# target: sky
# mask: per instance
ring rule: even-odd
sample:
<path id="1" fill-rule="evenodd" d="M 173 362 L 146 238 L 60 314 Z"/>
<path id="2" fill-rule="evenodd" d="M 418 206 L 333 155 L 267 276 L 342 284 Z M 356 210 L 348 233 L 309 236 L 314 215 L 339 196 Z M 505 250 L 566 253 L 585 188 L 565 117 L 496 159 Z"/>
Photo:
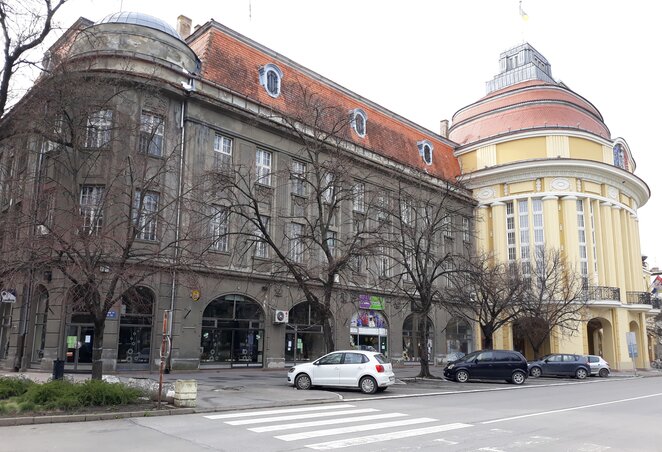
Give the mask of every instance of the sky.
<path id="1" fill-rule="evenodd" d="M 500 53 L 527 40 L 551 63 L 553 77 L 592 102 L 602 114 L 613 138 L 623 137 L 629 145 L 637 166 L 635 173 L 649 185 L 653 196 L 638 212 L 643 256 L 648 256 L 648 265 L 662 267 L 662 234 L 658 234 L 662 217 L 662 159 L 656 138 L 660 120 L 657 106 L 662 105 L 662 90 L 659 85 L 662 69 L 658 46 L 662 41 L 662 8 L 651 7 L 656 2 L 601 0 L 523 0 L 522 8 L 528 16 L 526 23 L 519 15 L 519 0 L 215 0 L 172 1 L 168 0 L 70 0 L 58 14 L 59 25 L 67 27 L 80 16 L 96 21 L 117 11 L 138 11 L 156 16 L 175 26 L 177 16 L 183 14 L 192 19 L 195 26 L 213 19 L 372 101 L 437 133 L 441 119 L 451 119 L 454 112 L 486 95 L 485 83 L 496 75 Z"/>

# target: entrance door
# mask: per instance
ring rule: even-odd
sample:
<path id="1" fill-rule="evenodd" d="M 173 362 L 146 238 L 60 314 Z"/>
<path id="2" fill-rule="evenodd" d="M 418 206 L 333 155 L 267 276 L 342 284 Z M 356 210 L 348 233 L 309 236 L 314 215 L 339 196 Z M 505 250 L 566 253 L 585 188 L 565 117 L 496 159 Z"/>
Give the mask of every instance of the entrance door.
<path id="1" fill-rule="evenodd" d="M 68 326 L 67 333 L 67 339 L 66 366 L 71 370 L 91 370 L 94 335 L 94 327 L 90 325 L 77 325 L 73 324 Z"/>

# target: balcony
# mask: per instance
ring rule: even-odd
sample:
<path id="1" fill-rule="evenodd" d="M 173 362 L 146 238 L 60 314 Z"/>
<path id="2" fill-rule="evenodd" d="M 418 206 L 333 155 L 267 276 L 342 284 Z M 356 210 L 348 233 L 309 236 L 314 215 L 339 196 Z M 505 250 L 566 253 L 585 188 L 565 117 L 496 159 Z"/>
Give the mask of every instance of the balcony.
<path id="1" fill-rule="evenodd" d="M 651 293 L 646 292 L 627 291 L 627 304 L 631 304 L 648 305 L 652 306 L 652 300 Z"/>
<path id="2" fill-rule="evenodd" d="M 613 302 L 613 301 L 620 302 L 621 298 L 619 288 L 604 286 L 588 286 L 585 290 L 585 295 L 586 299 L 590 302 L 600 301 L 604 301 Z"/>

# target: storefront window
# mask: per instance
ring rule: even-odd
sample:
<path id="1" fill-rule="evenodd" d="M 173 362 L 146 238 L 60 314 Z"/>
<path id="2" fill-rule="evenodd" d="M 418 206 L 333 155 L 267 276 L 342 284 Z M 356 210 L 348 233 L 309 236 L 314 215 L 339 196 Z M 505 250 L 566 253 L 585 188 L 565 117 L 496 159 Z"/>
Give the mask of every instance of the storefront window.
<path id="1" fill-rule="evenodd" d="M 422 344 L 419 343 L 419 327 L 418 316 L 415 314 L 410 314 L 403 323 L 403 361 L 416 361 L 420 360 L 420 352 L 422 349 Z M 434 355 L 434 326 L 432 320 L 428 317 L 426 322 L 428 330 L 428 341 L 427 345 L 429 359 L 432 360 Z"/>
<path id="2" fill-rule="evenodd" d="M 8 356 L 9 344 L 9 333 L 11 326 L 11 310 L 12 304 L 8 303 L 0 303 L 0 359 L 4 359 Z"/>
<path id="3" fill-rule="evenodd" d="M 154 296 L 151 290 L 143 287 L 139 287 L 128 292 L 123 296 L 122 301 L 118 347 L 118 364 L 122 363 L 134 365 L 148 365 L 150 360 L 152 327 Z"/>
<path id="4" fill-rule="evenodd" d="M 448 324 L 446 331 L 446 337 L 447 353 L 460 352 L 467 354 L 473 351 L 473 337 L 471 325 L 466 320 L 460 319 L 452 319 Z"/>
<path id="5" fill-rule="evenodd" d="M 201 354 L 200 359 L 202 364 L 210 364 L 236 366 L 262 366 L 263 358 L 264 314 L 260 305 L 240 295 L 227 295 L 213 300 L 203 312 L 201 343 Z"/>
<path id="6" fill-rule="evenodd" d="M 323 334 L 321 316 L 320 310 L 316 306 L 312 305 L 308 302 L 303 302 L 294 306 L 289 312 L 289 322 L 286 327 L 285 348 L 285 360 L 292 363 L 313 360 L 325 353 L 326 349 Z"/>
<path id="7" fill-rule="evenodd" d="M 380 352 L 385 355 L 388 355 L 388 323 L 382 311 L 378 310 L 360 309 L 359 312 L 353 315 L 350 326 L 350 342 L 353 347 L 361 349 Z"/>

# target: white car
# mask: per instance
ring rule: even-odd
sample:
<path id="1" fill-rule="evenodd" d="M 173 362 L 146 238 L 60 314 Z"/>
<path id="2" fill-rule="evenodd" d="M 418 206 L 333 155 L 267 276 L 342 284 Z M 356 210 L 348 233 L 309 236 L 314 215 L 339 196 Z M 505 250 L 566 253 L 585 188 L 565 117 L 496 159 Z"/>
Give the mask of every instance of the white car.
<path id="1" fill-rule="evenodd" d="M 610 370 L 609 363 L 601 357 L 596 355 L 587 355 L 589 365 L 591 369 L 591 376 L 598 375 L 601 377 L 606 377 L 610 375 Z"/>
<path id="2" fill-rule="evenodd" d="M 323 356 L 312 362 L 299 364 L 289 369 L 288 374 L 288 383 L 302 390 L 309 389 L 316 386 L 358 388 L 364 393 L 370 394 L 384 390 L 395 382 L 395 375 L 392 370 L 392 366 L 385 356 L 377 352 L 358 350 L 346 350 L 342 351 L 336 351 Z"/>

